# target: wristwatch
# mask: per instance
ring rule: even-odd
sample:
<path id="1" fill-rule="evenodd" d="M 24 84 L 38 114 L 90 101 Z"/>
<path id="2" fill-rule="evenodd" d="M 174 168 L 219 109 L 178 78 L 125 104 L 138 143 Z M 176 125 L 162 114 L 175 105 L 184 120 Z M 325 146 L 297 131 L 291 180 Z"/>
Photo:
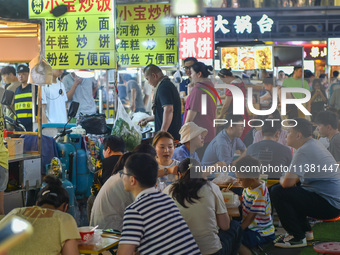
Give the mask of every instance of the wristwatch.
<path id="1" fill-rule="evenodd" d="M 164 171 L 164 175 L 168 175 L 168 168 L 164 168 L 163 171 Z"/>

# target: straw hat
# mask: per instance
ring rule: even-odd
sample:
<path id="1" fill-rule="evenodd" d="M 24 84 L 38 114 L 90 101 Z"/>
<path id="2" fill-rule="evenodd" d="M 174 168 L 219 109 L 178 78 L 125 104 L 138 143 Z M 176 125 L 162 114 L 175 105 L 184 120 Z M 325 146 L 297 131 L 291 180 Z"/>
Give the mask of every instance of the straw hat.
<path id="1" fill-rule="evenodd" d="M 186 122 L 181 128 L 179 132 L 181 136 L 180 144 L 181 143 L 183 144 L 191 140 L 201 134 L 206 135 L 208 132 L 208 130 L 204 128 L 198 126 L 193 122 Z"/>

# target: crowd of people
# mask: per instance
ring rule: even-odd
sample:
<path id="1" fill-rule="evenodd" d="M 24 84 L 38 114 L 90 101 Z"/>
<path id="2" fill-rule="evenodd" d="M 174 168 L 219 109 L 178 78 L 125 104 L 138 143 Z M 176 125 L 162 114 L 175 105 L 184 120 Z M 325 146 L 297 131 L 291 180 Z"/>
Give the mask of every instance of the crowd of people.
<path id="1" fill-rule="evenodd" d="M 142 143 L 131 151 L 126 151 L 124 140 L 116 136 L 107 136 L 103 142 L 103 158 L 97 165 L 87 209 L 90 225 L 119 230 L 121 234 L 117 254 L 133 254 L 137 249 L 140 254 L 251 254 L 253 249 L 274 242 L 275 230 L 272 215 L 274 208 L 287 234 L 276 242 L 275 246 L 283 248 L 307 247 L 307 241 L 313 239 L 313 234 L 308 218 L 331 219 L 340 216 L 340 140 L 338 111 L 332 108 L 331 100 L 338 90 L 334 87 L 333 94 L 329 97 L 321 80 L 315 79 L 311 82 L 311 87 L 302 79 L 303 67 L 295 67 L 292 76 L 288 78 L 281 75 L 282 81 L 277 82 L 267 77 L 264 82 L 267 93 L 263 99 L 269 109 L 273 100 L 273 88 L 304 86 L 311 94 L 311 100 L 306 106 L 313 115 L 301 117 L 301 112 L 293 105 L 287 105 L 287 116 L 281 116 L 279 109 L 266 116 L 253 117 L 245 106 L 243 115 L 234 115 L 233 93 L 226 89 L 224 103 L 219 102 L 220 96 L 210 78 L 213 69 L 193 58 L 184 60 L 185 72 L 189 77 L 180 84 L 180 92 L 159 67 L 151 64 L 144 68 L 144 77 L 154 89 L 152 101 L 153 115 L 139 121 L 141 127 L 154 120 L 156 133 L 151 144 Z M 68 205 L 68 195 L 57 178 L 47 176 L 45 180 L 47 184 L 38 195 L 37 206 L 15 209 L 7 215 L 19 215 L 31 222 L 37 232 L 15 250 L 35 251 L 42 238 L 53 237 L 42 244 L 41 249 L 50 249 L 48 253 L 77 254 L 76 241 L 79 237 L 74 219 L 66 213 Z M 231 219 L 220 188 L 210 180 L 214 177 L 214 169 L 233 166 L 237 171 L 227 173 L 237 179 L 243 188 L 240 221 Z M 92 79 L 86 80 L 70 74 L 59 80 L 60 72 L 53 71 L 54 89 L 59 91 L 61 103 L 72 100 L 86 100 L 80 111 L 92 112 L 93 105 L 84 94 L 93 94 L 95 86 Z M 142 94 L 139 85 L 126 74 L 123 79 L 128 90 L 127 94 L 135 103 L 129 108 L 133 111 L 145 111 Z M 222 69 L 217 73 L 222 82 L 239 88 L 246 96 L 246 86 L 241 78 L 233 74 L 230 69 Z M 268 174 L 268 178 L 277 180 L 277 184 L 269 188 L 259 179 L 262 173 Z M 54 118 L 53 110 L 46 107 L 46 119 Z M 215 119 L 225 119 L 224 125 L 215 126 Z M 289 127 L 282 127 L 281 120 L 289 118 Z M 303 98 L 300 93 L 291 93 L 288 98 Z M 245 167 L 255 167 L 259 171 L 244 172 Z M 47 224 L 54 225 L 49 234 L 44 232 Z M 19 65 L 18 72 L 24 73 L 30 71 Z M 185 101 L 182 117 L 181 94 Z M 45 95 L 47 101 L 51 99 L 47 87 Z M 256 118 L 257 125 L 248 123 L 252 118 Z M 19 78 L 20 85 L 24 85 L 24 78 Z M 196 171 L 208 167 L 209 171 Z"/>

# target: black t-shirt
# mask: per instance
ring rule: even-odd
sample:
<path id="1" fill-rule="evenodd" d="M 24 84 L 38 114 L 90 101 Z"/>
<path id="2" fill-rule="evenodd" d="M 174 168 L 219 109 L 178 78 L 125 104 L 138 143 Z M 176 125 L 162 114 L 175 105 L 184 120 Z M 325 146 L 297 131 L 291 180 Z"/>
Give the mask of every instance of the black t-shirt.
<path id="1" fill-rule="evenodd" d="M 165 78 L 159 85 L 156 94 L 154 114 L 155 116 L 155 131 L 158 132 L 161 128 L 163 120 L 163 113 L 164 111 L 163 107 L 167 105 L 173 105 L 174 110 L 173 113 L 173 118 L 170 126 L 168 132 L 173 136 L 176 141 L 180 139 L 179 131 L 181 127 L 181 106 L 179 94 L 176 88 L 169 78 Z"/>
<path id="2" fill-rule="evenodd" d="M 261 162 L 263 166 L 267 167 L 267 172 L 264 173 L 271 179 L 279 179 L 282 175 L 283 172 L 278 167 L 273 170 L 269 170 L 268 165 L 273 166 L 277 166 L 279 167 L 284 166 L 289 167 L 292 159 L 292 155 L 291 151 L 288 147 L 281 144 L 275 141 L 271 140 L 263 140 L 253 144 L 248 147 L 246 153 L 248 155 L 250 155 L 256 158 Z"/>

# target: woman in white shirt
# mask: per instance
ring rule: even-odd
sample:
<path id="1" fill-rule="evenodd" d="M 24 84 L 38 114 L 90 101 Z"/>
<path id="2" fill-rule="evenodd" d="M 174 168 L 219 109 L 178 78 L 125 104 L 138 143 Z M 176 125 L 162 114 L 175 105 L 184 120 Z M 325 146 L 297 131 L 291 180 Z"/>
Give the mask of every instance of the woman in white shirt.
<path id="1" fill-rule="evenodd" d="M 194 237 L 203 255 L 212 254 L 221 255 L 237 254 L 241 243 L 242 231 L 238 222 L 230 221 L 222 194 L 219 188 L 216 184 L 212 183 L 201 177 L 200 171 L 195 171 L 202 166 L 194 159 L 187 158 L 180 162 L 178 169 L 179 180 L 165 188 L 163 192 L 169 195 L 175 202 Z"/>

